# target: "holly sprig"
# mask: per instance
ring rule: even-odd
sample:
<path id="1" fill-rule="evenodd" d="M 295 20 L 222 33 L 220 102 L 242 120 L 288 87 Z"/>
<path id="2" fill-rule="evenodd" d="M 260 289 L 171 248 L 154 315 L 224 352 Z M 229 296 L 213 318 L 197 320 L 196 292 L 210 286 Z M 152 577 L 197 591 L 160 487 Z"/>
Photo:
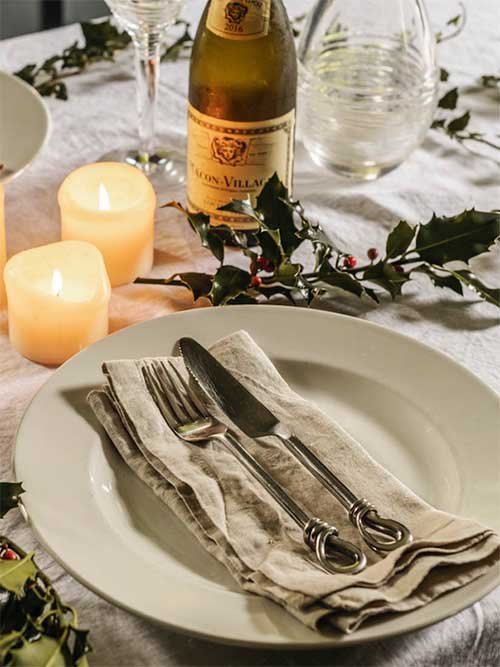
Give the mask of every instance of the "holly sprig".
<path id="1" fill-rule="evenodd" d="M 500 150 L 500 142 L 497 143 L 483 133 L 475 131 L 469 130 L 469 126 L 471 119 L 471 110 L 462 110 L 458 114 L 436 117 L 432 123 L 431 128 L 445 133 L 450 139 L 454 140 L 463 145 L 469 142 L 475 142 L 489 147 L 495 150 Z M 454 86 L 446 91 L 440 98 L 437 105 L 439 109 L 447 110 L 445 112 L 455 111 L 459 105 L 460 95 L 459 87 Z M 479 80 L 480 86 L 484 88 L 495 88 L 499 86 L 500 78 L 494 75 L 482 75 Z M 449 80 L 449 72 L 443 68 L 440 69 L 440 78 L 443 83 Z M 495 136 L 500 139 L 500 135 Z"/>
<path id="2" fill-rule="evenodd" d="M 118 30 L 109 19 L 97 22 L 84 22 L 80 23 L 83 39 L 83 45 L 77 40 L 59 54 L 52 56 L 39 65 L 32 63 L 13 73 L 32 86 L 43 96 L 52 96 L 61 100 L 68 100 L 68 90 L 64 79 L 78 75 L 87 70 L 90 65 L 105 61 L 114 62 L 116 53 L 126 49 L 131 42 L 131 38 L 127 32 Z M 193 40 L 190 33 L 190 23 L 182 19 L 178 19 L 175 24 L 183 28 L 182 34 L 171 44 L 166 47 L 161 57 L 162 62 L 176 60 L 187 52 L 191 47 Z"/>
<path id="3" fill-rule="evenodd" d="M 79 628 L 77 613 L 73 608 L 63 603 L 50 580 L 36 565 L 33 552 L 27 553 L 20 547 L 6 537 L 0 535 L 0 665 L 9 667 L 33 665 L 40 666 L 48 666 L 65 665 L 75 667 L 88 667 L 86 656 L 91 649 L 87 639 L 88 631 Z M 19 505 L 20 496 L 24 491 L 21 483 L 0 482 L 0 518 Z"/>
<path id="4" fill-rule="evenodd" d="M 383 253 L 374 247 L 367 250 L 367 262 L 361 266 L 352 253 L 340 248 L 330 240 L 319 224 L 310 220 L 299 201 L 291 199 L 287 189 L 275 174 L 265 185 L 254 204 L 249 198 L 242 201 L 234 200 L 220 210 L 246 215 L 256 227 L 251 237 L 227 226 L 212 227 L 208 216 L 203 213 L 191 213 L 176 201 L 165 205 L 182 212 L 206 249 L 211 253 L 220 265 L 213 274 L 197 272 L 179 272 L 167 278 L 137 278 L 136 283 L 182 286 L 190 289 L 195 300 L 204 297 L 214 305 L 257 303 L 281 295 L 293 304 L 305 301 L 308 305 L 314 300 L 346 292 L 379 304 L 384 292 L 396 300 L 416 275 L 425 275 L 436 287 L 449 289 L 463 296 L 465 287 L 490 304 L 500 307 L 500 290 L 486 285 L 471 269 L 469 263 L 472 258 L 488 251 L 500 236 L 500 211 L 485 212 L 470 209 L 449 217 L 434 215 L 428 223 L 414 225 L 402 220 L 388 235 Z M 247 269 L 224 263 L 227 244 L 239 250 L 248 264 Z M 309 246 L 308 268 L 295 258 Z"/>

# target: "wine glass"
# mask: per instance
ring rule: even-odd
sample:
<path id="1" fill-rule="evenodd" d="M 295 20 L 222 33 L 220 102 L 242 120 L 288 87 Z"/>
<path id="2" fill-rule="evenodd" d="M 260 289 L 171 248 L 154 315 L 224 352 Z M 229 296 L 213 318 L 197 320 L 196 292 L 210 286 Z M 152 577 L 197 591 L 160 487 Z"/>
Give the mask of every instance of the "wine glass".
<path id="1" fill-rule="evenodd" d="M 169 185 L 183 183 L 185 179 L 185 160 L 183 156 L 167 149 L 154 146 L 155 120 L 159 79 L 160 51 L 162 40 L 165 33 L 176 21 L 185 0 L 105 0 L 121 26 L 130 34 L 135 48 L 135 54 L 139 137 L 138 146 L 128 150 L 115 150 L 103 156 L 102 160 L 126 162 L 135 166 L 157 183 Z"/>
<path id="2" fill-rule="evenodd" d="M 437 102 L 438 73 L 435 58 L 435 38 L 431 30 L 423 0 L 317 0 L 302 32 L 298 51 L 301 100 L 299 126 L 304 144 L 315 162 L 341 174 L 363 180 L 371 180 L 397 167 L 423 139 L 432 122 Z"/>

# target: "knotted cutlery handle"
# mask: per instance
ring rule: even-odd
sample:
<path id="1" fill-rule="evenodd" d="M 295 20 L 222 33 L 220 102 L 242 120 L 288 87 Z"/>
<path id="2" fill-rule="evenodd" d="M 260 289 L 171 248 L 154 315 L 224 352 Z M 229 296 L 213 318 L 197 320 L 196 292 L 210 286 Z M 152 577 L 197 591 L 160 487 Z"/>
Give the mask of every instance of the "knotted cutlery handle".
<path id="1" fill-rule="evenodd" d="M 296 436 L 285 437 L 281 433 L 274 434 L 284 443 L 287 448 L 332 495 L 344 506 L 348 513 L 351 521 L 356 527 L 367 545 L 373 550 L 379 553 L 392 551 L 411 542 L 413 537 L 409 529 L 399 521 L 381 517 L 373 505 L 363 498 L 357 498 L 351 490 Z"/>
<path id="2" fill-rule="evenodd" d="M 333 526 L 315 517 L 309 520 L 304 528 L 304 541 L 316 554 L 318 560 L 327 571 L 334 574 L 354 574 L 360 572 L 366 567 L 367 561 L 365 554 L 353 544 L 343 539 L 338 536 L 338 530 Z"/>

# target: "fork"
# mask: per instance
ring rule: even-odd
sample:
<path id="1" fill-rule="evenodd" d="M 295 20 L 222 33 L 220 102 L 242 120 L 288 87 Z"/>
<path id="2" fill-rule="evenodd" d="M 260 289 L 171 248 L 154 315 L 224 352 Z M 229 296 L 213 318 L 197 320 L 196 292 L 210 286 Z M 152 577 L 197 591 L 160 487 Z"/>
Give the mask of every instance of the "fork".
<path id="1" fill-rule="evenodd" d="M 201 444 L 216 439 L 224 445 L 266 490 L 298 526 L 302 529 L 304 542 L 315 552 L 317 560 L 326 571 L 333 574 L 341 573 L 352 574 L 362 571 L 367 565 L 366 557 L 360 549 L 351 543 L 339 537 L 337 528 L 315 517 L 310 518 L 302 507 L 300 507 L 230 431 L 227 426 L 210 414 L 192 390 L 178 369 L 169 362 L 155 360 L 143 363 L 142 372 L 147 388 L 169 428 L 180 438 L 190 444 Z"/>

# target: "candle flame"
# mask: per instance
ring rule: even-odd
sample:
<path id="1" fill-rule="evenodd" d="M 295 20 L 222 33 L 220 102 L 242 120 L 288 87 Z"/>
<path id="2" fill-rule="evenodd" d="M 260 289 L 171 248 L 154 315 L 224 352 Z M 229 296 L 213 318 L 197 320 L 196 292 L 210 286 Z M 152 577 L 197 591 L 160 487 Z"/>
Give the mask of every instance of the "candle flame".
<path id="1" fill-rule="evenodd" d="M 51 289 L 54 296 L 59 296 L 62 290 L 63 284 L 63 280 L 61 272 L 57 269 L 54 269 L 52 276 L 52 285 Z"/>
<path id="2" fill-rule="evenodd" d="M 103 184 L 99 184 L 99 210 L 104 211 L 110 211 L 110 204 L 109 195 L 106 188 Z"/>

